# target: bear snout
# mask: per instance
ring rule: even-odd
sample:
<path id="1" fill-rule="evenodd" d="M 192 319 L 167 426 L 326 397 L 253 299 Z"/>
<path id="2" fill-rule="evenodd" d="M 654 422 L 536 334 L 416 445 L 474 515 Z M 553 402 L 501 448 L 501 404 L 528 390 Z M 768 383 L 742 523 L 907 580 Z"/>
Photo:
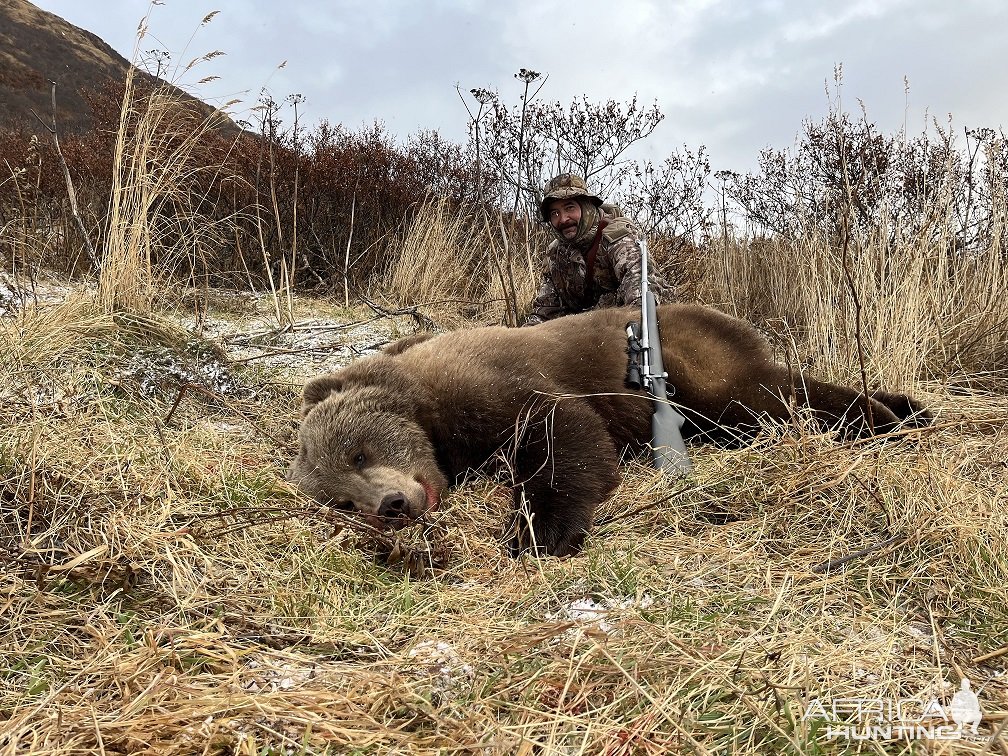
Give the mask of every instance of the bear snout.
<path id="1" fill-rule="evenodd" d="M 410 517 L 410 511 L 409 503 L 404 493 L 400 491 L 396 491 L 385 494 L 380 503 L 378 510 L 379 517 L 389 520 L 395 520 Z"/>

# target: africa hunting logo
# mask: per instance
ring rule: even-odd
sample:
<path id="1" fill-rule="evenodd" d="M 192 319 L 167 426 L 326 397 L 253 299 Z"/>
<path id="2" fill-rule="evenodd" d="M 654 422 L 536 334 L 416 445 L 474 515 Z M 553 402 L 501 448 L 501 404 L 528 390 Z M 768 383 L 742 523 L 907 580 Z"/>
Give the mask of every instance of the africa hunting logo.
<path id="1" fill-rule="evenodd" d="M 806 706 L 802 718 L 803 722 L 826 721 L 825 738 L 831 740 L 845 739 L 866 741 L 919 739 L 942 740 L 977 740 L 982 713 L 978 696 L 971 690 L 970 681 L 963 677 L 960 689 L 945 706 L 935 697 L 926 700 L 921 698 L 893 699 L 859 697 L 828 699 L 812 698 Z"/>

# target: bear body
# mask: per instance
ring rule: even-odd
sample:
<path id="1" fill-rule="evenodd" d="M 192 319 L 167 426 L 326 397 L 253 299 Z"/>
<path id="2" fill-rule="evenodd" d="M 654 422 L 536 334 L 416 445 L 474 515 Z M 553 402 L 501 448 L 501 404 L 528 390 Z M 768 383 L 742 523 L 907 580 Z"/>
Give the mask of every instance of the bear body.
<path id="1" fill-rule="evenodd" d="M 313 379 L 305 384 L 298 452 L 287 477 L 321 503 L 359 512 L 374 525 L 402 524 L 434 508 L 444 490 L 461 475 L 492 460 L 511 473 L 517 513 L 510 527 L 512 551 L 535 548 L 557 556 L 577 553 L 590 526 L 595 508 L 618 485 L 618 461 L 625 450 L 638 451 L 650 444 L 652 401 L 645 392 L 626 389 L 626 324 L 640 317 L 636 308 L 598 310 L 560 318 L 530 328 L 489 327 L 410 337 L 336 372 Z M 793 388 L 786 368 L 772 361 L 768 344 L 751 325 L 703 306 L 676 304 L 659 307 L 662 354 L 673 399 L 687 419 L 683 436 L 752 430 L 757 415 L 787 420 L 790 412 L 786 399 L 793 393 L 800 406 L 809 406 L 824 423 L 839 424 L 861 434 L 867 427 L 864 398 L 852 389 L 804 378 Z M 903 395 L 878 392 L 869 401 L 875 432 L 885 432 L 907 419 L 930 418 L 915 401 Z"/>

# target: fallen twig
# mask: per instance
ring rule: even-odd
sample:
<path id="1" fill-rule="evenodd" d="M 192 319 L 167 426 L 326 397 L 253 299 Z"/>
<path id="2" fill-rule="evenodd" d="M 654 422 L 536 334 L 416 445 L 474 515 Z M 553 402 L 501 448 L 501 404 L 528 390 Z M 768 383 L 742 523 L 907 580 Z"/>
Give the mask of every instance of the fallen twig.
<path id="1" fill-rule="evenodd" d="M 878 552 L 894 544 L 898 541 L 906 542 L 910 538 L 898 535 L 892 537 L 881 543 L 862 549 L 840 558 L 821 563 L 812 568 L 811 572 L 818 574 L 829 572 L 850 562 L 861 557 Z"/>

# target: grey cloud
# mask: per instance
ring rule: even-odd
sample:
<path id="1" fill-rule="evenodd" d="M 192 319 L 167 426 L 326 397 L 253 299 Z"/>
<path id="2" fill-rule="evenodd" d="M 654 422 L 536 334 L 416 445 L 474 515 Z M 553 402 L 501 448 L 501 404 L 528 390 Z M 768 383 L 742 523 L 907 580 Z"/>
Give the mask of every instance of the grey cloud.
<path id="1" fill-rule="evenodd" d="M 1008 5 L 999 0 L 865 0 L 844 4 L 821 1 L 650 0 L 508 3 L 485 0 L 434 0 L 426 4 L 400 0 L 272 3 L 261 0 L 224 0 L 215 4 L 223 12 L 192 42 L 193 55 L 218 48 L 228 54 L 206 65 L 223 79 L 212 87 L 220 97 L 243 91 L 250 106 L 264 84 L 278 100 L 295 91 L 309 99 L 302 112 L 309 121 L 324 118 L 353 127 L 381 119 L 401 138 L 422 128 L 436 128 L 449 138 L 464 139 L 467 117 L 453 86 L 498 88 L 507 102 L 518 102 L 519 85 L 511 75 L 523 66 L 551 75 L 541 97 L 564 102 L 583 94 L 593 99 L 656 99 L 668 116 L 645 151 L 656 158 L 681 144 L 707 144 L 715 167 L 751 168 L 761 147 L 788 147 L 805 118 L 821 119 L 830 107 L 824 89 L 837 63 L 844 64 L 843 105 L 856 111 L 859 97 L 883 129 L 899 129 L 904 119 L 903 76 L 910 77 L 908 121 L 912 130 L 923 124 L 925 110 L 942 119 L 951 110 L 958 125 L 999 125 L 1008 122 L 1008 102 L 1003 95 L 1002 73 L 1008 62 Z M 41 0 L 41 5 L 96 33 L 129 57 L 136 23 L 147 7 L 147 0 L 115 0 L 102 4 L 62 0 Z M 170 2 L 155 10 L 151 31 L 174 51 L 186 43 L 204 14 L 186 3 Z"/>

